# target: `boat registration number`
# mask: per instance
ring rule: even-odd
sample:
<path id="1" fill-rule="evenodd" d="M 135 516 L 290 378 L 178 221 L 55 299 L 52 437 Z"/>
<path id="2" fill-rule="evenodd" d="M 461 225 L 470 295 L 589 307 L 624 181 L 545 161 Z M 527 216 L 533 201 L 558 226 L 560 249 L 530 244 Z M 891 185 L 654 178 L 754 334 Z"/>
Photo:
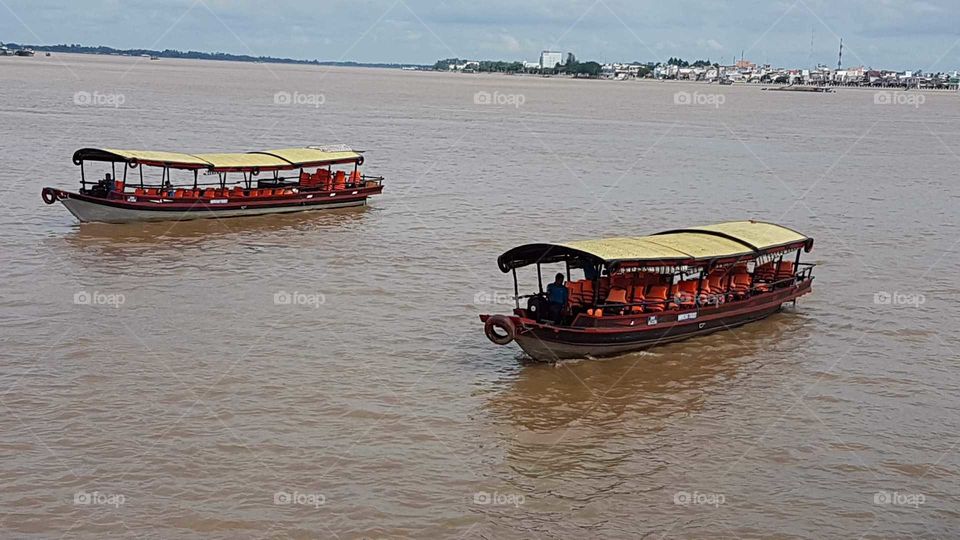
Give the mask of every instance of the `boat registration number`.
<path id="1" fill-rule="evenodd" d="M 678 315 L 677 319 L 678 321 L 691 320 L 696 319 L 698 313 L 694 312 L 689 312 L 691 313 L 686 313 Z"/>
<path id="2" fill-rule="evenodd" d="M 228 203 L 228 199 L 212 199 L 211 201 L 210 199 L 210 204 L 224 204 Z"/>

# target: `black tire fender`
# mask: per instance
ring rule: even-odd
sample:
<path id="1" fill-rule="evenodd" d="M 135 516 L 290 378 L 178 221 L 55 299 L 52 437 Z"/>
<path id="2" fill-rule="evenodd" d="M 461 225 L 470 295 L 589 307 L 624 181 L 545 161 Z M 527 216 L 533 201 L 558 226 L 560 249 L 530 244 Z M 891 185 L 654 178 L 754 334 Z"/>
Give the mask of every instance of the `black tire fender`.
<path id="1" fill-rule="evenodd" d="M 44 202 L 49 205 L 55 203 L 59 198 L 56 191 L 53 188 L 47 187 L 42 189 L 41 195 Z"/>
<path id="2" fill-rule="evenodd" d="M 504 345 L 508 344 L 514 340 L 516 336 L 516 327 L 511 318 L 504 315 L 493 315 L 486 320 L 484 329 L 486 335 L 490 341 L 498 345 Z M 499 329 L 502 333 L 498 332 Z"/>

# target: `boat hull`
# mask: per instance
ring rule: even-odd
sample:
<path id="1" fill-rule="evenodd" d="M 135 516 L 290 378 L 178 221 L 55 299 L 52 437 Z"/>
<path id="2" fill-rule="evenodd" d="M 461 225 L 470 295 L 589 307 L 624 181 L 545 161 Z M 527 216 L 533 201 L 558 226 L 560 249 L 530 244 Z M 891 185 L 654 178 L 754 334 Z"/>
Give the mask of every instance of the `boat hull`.
<path id="1" fill-rule="evenodd" d="M 781 310 L 783 304 L 795 301 L 798 297 L 810 292 L 812 280 L 808 279 L 793 286 L 758 295 L 750 299 L 702 309 L 662 313 L 648 313 L 628 316 L 598 319 L 598 326 L 590 328 L 547 325 L 514 317 L 518 330 L 514 339 L 524 352 L 536 360 L 550 362 L 566 359 L 611 356 L 637 351 L 737 327 L 763 319 Z"/>
<path id="2" fill-rule="evenodd" d="M 138 200 L 106 199 L 80 194 L 55 190 L 55 196 L 80 222 L 121 223 L 167 221 L 181 221 L 201 219 L 241 217 L 323 210 L 362 206 L 366 205 L 369 196 L 379 193 L 381 189 L 377 188 L 364 188 L 336 193 L 302 193 L 292 197 L 254 200 L 216 199 L 217 202 L 202 200 L 187 202 L 158 198 L 129 197 Z"/>
<path id="3" fill-rule="evenodd" d="M 315 210 L 363 206 L 367 203 L 365 198 L 357 201 L 332 202 L 324 205 L 306 206 L 286 206 L 259 208 L 246 208 L 215 210 L 201 209 L 176 212 L 156 210 L 134 209 L 107 206 L 77 199 L 67 199 L 60 202 L 81 222 L 122 223 L 158 221 L 179 221 L 200 219 L 254 216 L 271 214 L 301 212 Z"/>

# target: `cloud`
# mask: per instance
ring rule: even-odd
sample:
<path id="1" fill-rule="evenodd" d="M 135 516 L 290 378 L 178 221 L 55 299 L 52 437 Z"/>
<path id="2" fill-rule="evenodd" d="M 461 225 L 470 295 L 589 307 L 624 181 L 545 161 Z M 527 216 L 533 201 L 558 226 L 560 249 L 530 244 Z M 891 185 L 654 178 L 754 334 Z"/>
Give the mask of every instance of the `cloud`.
<path id="1" fill-rule="evenodd" d="M 705 40 L 701 39 L 697 41 L 697 45 L 702 48 L 707 49 L 714 51 L 719 51 L 724 49 L 723 45 L 714 39 L 707 39 Z"/>

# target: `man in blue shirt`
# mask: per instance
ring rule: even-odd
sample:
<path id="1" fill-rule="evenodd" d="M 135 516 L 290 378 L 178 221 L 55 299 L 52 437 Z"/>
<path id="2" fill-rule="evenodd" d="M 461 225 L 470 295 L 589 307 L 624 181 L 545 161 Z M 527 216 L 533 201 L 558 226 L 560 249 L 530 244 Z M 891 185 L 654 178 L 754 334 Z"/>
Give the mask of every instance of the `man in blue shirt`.
<path id="1" fill-rule="evenodd" d="M 564 283 L 564 274 L 557 273 L 554 282 L 547 286 L 548 314 L 551 320 L 559 322 L 564 308 L 567 304 L 569 292 Z"/>

